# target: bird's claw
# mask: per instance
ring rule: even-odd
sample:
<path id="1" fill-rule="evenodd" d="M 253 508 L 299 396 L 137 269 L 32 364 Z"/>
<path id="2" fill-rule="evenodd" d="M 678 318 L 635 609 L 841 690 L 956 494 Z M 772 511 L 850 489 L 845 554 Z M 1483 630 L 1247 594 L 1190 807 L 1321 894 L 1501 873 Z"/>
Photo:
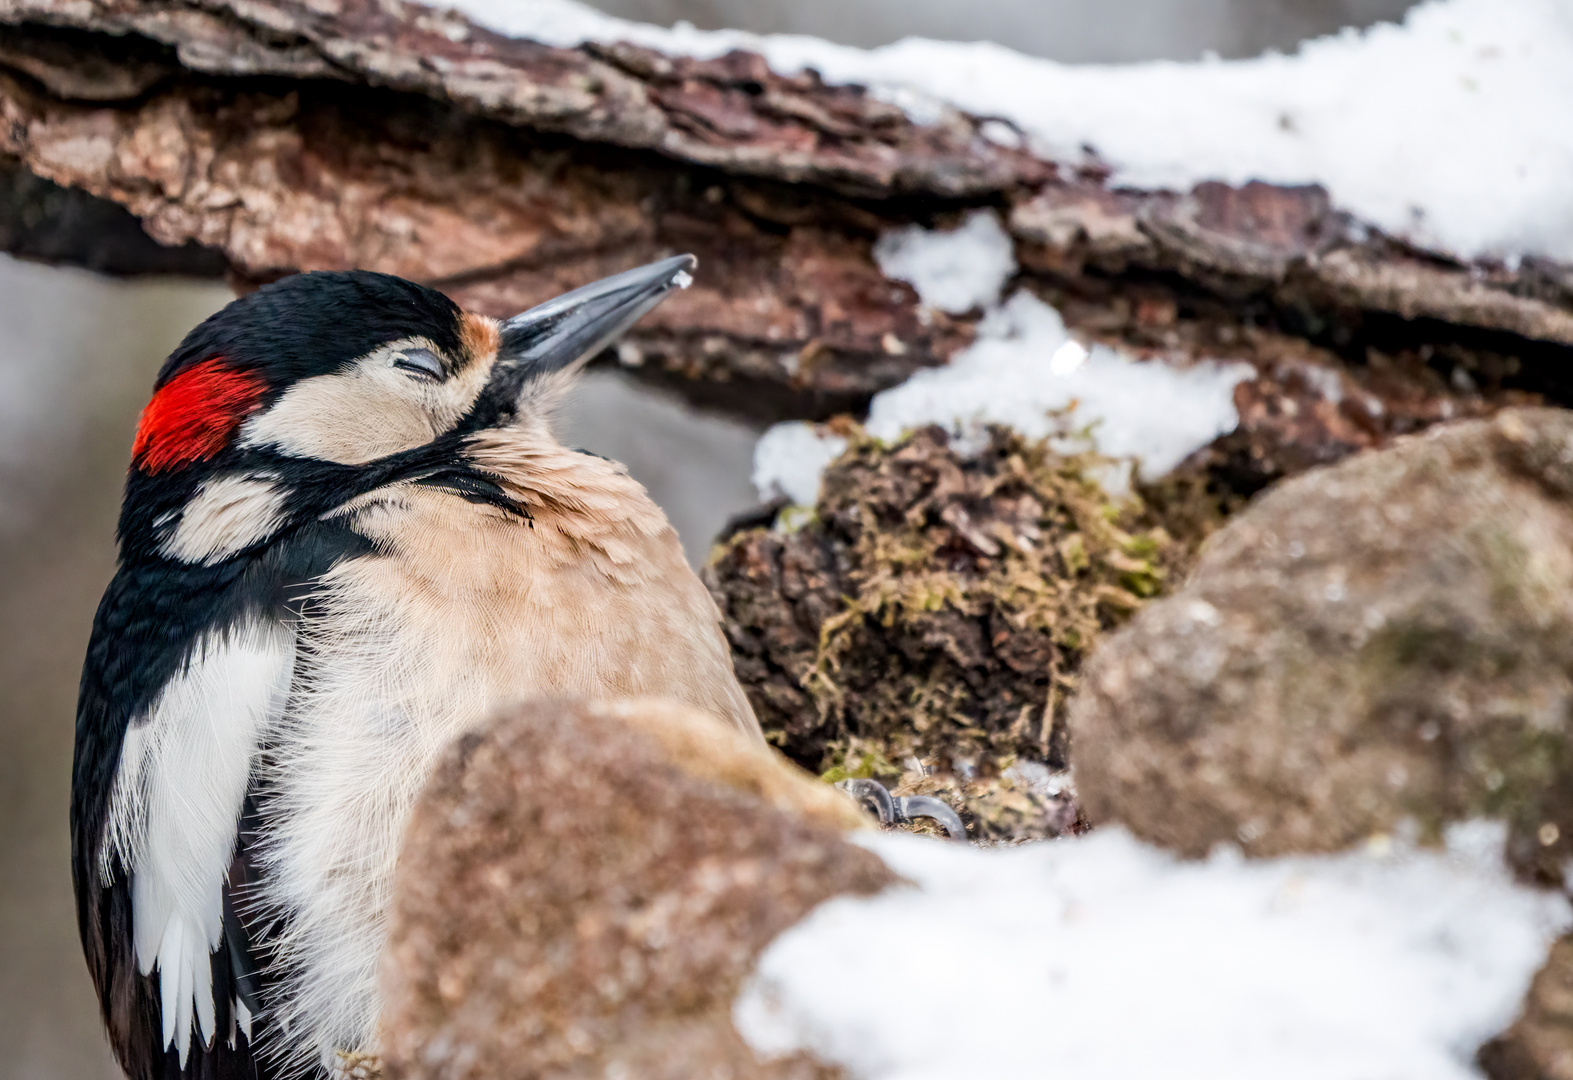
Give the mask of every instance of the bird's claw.
<path id="1" fill-rule="evenodd" d="M 850 779 L 837 782 L 835 786 L 848 794 L 876 816 L 885 827 L 912 823 L 913 818 L 926 817 L 938 822 L 952 840 L 966 842 L 965 826 L 955 811 L 941 800 L 926 796 L 893 796 L 880 782 L 869 779 Z"/>

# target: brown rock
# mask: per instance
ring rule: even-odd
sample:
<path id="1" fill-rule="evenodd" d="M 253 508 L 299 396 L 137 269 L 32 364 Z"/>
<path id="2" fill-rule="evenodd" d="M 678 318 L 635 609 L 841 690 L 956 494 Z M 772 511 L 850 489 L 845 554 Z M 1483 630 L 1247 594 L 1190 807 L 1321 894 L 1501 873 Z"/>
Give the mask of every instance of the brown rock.
<path id="1" fill-rule="evenodd" d="M 1432 837 L 1449 821 L 1485 814 L 1511 823 L 1510 857 L 1519 870 L 1557 881 L 1573 836 L 1573 412 L 1533 408 L 1444 427 L 1282 483 L 1213 536 L 1185 588 L 1142 612 L 1094 656 L 1069 716 L 1080 796 L 1093 821 L 1121 820 L 1142 837 L 1197 856 L 1220 841 L 1238 842 L 1252 855 L 1339 849 L 1412 818 Z"/>
<path id="2" fill-rule="evenodd" d="M 522 706 L 454 746 L 415 810 L 396 883 L 385 985 L 385 1064 L 390 1077 L 423 1080 L 481 1080 L 492 1077 L 825 1078 L 839 1073 L 802 1055 L 761 1063 L 731 1026 L 731 1002 L 764 946 L 822 901 L 837 894 L 872 894 L 895 880 L 882 862 L 840 835 L 865 820 L 847 799 L 768 756 L 707 716 L 666 701 L 640 701 L 603 705 L 553 701 Z"/>
<path id="3" fill-rule="evenodd" d="M 1492 1080 L 1573 1080 L 1573 936 L 1565 936 L 1554 943 L 1547 962 L 1532 983 L 1521 1017 L 1507 1032 L 1483 1046 L 1477 1056 L 1480 1066 Z"/>

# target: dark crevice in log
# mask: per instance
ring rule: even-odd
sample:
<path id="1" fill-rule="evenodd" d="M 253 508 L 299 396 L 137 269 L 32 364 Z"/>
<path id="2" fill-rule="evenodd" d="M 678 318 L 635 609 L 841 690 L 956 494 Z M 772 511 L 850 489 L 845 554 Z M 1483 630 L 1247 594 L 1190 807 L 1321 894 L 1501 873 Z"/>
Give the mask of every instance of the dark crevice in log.
<path id="1" fill-rule="evenodd" d="M 65 188 L 32 174 L 15 162 L 0 159 L 0 251 L 28 260 L 76 266 L 111 276 L 165 275 L 215 279 L 224 275 L 228 263 L 222 253 L 190 242 L 177 247 L 161 245 L 147 234 L 139 220 L 121 205 L 72 188 Z"/>
<path id="2" fill-rule="evenodd" d="M 0 67 L 24 75 L 61 101 L 131 103 L 182 71 L 176 49 L 135 33 L 113 36 L 67 27 L 26 24 L 18 26 L 0 26 Z"/>

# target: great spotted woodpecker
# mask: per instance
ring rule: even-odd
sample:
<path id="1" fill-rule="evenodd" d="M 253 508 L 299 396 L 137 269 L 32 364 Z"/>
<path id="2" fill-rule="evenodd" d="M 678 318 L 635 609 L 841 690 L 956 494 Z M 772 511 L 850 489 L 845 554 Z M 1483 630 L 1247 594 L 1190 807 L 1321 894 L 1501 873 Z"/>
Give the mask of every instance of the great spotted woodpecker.
<path id="1" fill-rule="evenodd" d="M 618 464 L 558 445 L 549 431 L 548 408 L 568 377 L 676 286 L 685 285 L 695 260 L 683 255 L 586 286 L 504 322 L 465 312 L 436 290 L 371 272 L 307 273 L 286 278 L 233 303 L 195 329 L 165 363 L 137 430 L 119 527 L 120 564 L 96 615 L 80 688 L 71 810 L 73 865 L 81 936 L 116 1056 L 132 1080 L 286 1077 L 376 1072 L 378 1036 L 377 972 L 393 870 L 407 813 L 443 745 L 498 705 L 520 697 L 663 695 L 691 702 L 758 738 L 759 727 L 735 677 L 717 612 L 663 514 Z"/>

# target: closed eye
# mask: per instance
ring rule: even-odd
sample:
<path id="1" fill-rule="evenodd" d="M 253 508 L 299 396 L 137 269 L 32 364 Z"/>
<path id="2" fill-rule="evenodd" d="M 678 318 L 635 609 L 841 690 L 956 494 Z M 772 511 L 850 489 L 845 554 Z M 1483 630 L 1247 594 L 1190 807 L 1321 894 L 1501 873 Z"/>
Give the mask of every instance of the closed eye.
<path id="1" fill-rule="evenodd" d="M 430 350 L 422 348 L 413 348 L 400 353 L 394 359 L 393 366 L 419 379 L 432 382 L 441 381 L 445 376 L 445 372 L 437 356 Z"/>

